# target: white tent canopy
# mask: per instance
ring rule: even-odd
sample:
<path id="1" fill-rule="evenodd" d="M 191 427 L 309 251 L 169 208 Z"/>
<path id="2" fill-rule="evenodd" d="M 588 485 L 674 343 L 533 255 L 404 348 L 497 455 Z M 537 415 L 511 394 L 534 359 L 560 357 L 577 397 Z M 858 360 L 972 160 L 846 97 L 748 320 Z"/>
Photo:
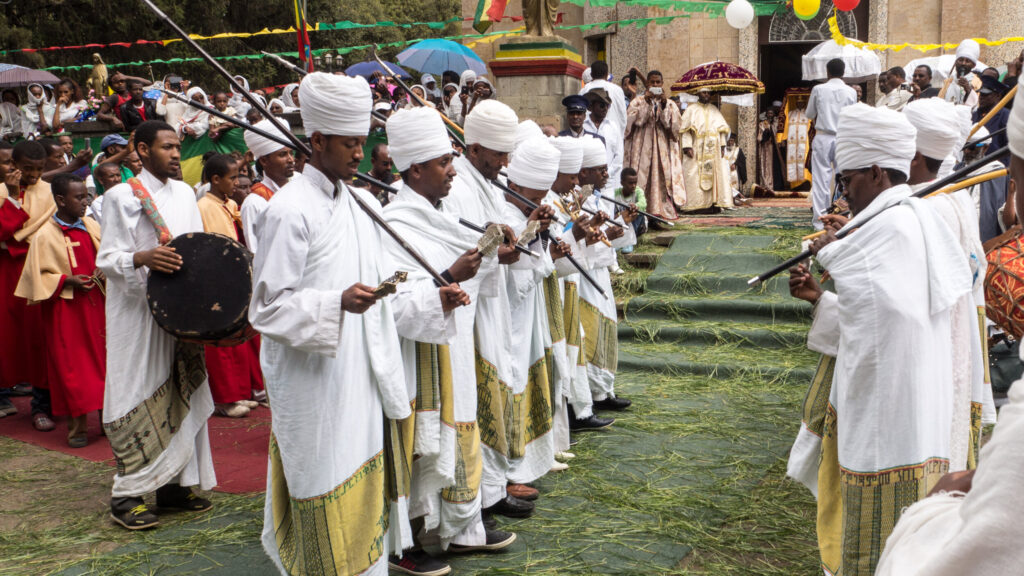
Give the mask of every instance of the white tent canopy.
<path id="1" fill-rule="evenodd" d="M 872 51 L 850 45 L 840 46 L 833 40 L 828 40 L 816 46 L 807 54 L 802 57 L 802 77 L 804 81 L 827 80 L 826 66 L 829 61 L 836 58 L 843 60 L 846 65 L 846 69 L 843 79 L 849 82 L 860 82 L 876 76 L 881 72 L 881 63 L 877 55 Z"/>

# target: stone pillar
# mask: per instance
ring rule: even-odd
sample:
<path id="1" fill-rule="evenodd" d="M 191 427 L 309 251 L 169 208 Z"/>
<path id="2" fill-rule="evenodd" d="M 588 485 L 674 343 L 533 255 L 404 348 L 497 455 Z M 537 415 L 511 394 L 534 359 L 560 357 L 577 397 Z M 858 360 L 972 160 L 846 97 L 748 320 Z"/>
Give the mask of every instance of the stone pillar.
<path id="1" fill-rule="evenodd" d="M 988 0 L 988 39 L 993 40 L 1013 36 L 1019 36 L 1024 28 L 1024 15 L 1019 0 Z M 999 67 L 1016 58 L 1020 53 L 1023 46 L 1019 43 L 1007 43 L 997 47 L 982 46 L 981 58 L 988 66 Z"/>
<path id="2" fill-rule="evenodd" d="M 756 183 L 757 141 L 757 119 L 758 109 L 756 105 L 752 107 L 739 107 L 738 111 L 737 134 L 739 139 L 738 144 L 744 152 L 747 165 L 747 179 L 748 191 L 750 183 Z M 739 31 L 738 44 L 738 65 L 743 68 L 756 73 L 758 69 L 758 22 L 756 18 L 752 24 Z M 747 190 L 743 190 L 744 194 L 748 194 Z"/>
<path id="3" fill-rule="evenodd" d="M 565 96 L 578 93 L 581 87 L 581 77 L 585 69 L 580 54 L 561 37 L 531 37 L 521 36 L 499 45 L 494 58 L 489 64 L 496 83 L 498 98 L 517 112 L 521 119 L 531 118 L 540 125 L 552 124 L 561 130 L 565 114 L 561 102 Z"/>

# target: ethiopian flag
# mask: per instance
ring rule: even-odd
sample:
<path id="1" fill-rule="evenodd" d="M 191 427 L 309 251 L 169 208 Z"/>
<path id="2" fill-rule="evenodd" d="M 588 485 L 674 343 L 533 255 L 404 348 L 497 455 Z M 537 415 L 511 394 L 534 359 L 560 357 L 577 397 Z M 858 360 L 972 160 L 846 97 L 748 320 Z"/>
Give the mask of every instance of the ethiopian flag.
<path id="1" fill-rule="evenodd" d="M 486 32 L 493 22 L 500 22 L 504 15 L 508 0 L 479 0 L 474 17 L 473 29 L 482 34 Z"/>
<path id="2" fill-rule="evenodd" d="M 196 186 L 201 180 L 203 164 L 202 159 L 203 155 L 210 151 L 226 154 L 236 151 L 243 152 L 247 151 L 243 136 L 243 130 L 239 128 L 233 128 L 221 133 L 220 137 L 215 141 L 206 134 L 197 139 L 191 136 L 186 137 L 182 143 L 181 156 L 181 165 L 183 180 L 191 186 Z"/>

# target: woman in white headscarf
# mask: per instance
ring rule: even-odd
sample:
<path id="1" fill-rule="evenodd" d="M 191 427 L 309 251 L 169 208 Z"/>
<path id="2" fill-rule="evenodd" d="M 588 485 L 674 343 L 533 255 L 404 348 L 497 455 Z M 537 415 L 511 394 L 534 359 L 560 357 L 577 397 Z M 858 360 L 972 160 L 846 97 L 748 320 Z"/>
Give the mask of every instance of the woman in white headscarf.
<path id="1" fill-rule="evenodd" d="M 177 130 L 180 138 L 184 140 L 188 135 L 198 139 L 205 135 L 209 127 L 209 117 L 208 113 L 197 108 L 189 106 L 181 116 Z M 211 105 L 206 94 L 201 87 L 196 86 L 189 89 L 186 93 L 187 98 L 200 104 L 210 107 Z"/>
<path id="2" fill-rule="evenodd" d="M 298 99 L 298 93 L 299 83 L 292 83 L 285 86 L 282 91 L 281 100 L 286 108 L 292 108 L 296 110 L 300 107 Z"/>
<path id="3" fill-rule="evenodd" d="M 480 76 L 475 79 L 470 103 L 466 110 L 466 114 L 470 113 L 478 103 L 488 99 L 496 98 L 496 91 L 492 83 L 486 77 Z"/>
<path id="4" fill-rule="evenodd" d="M 55 107 L 52 99 L 41 84 L 33 83 L 28 86 L 28 103 L 21 106 L 23 135 L 27 138 L 32 135 L 41 134 L 47 134 L 51 132 L 50 120 L 52 119 Z"/>
<path id="5" fill-rule="evenodd" d="M 447 116 L 460 125 L 463 125 L 467 114 L 471 96 L 476 81 L 477 75 L 473 70 L 467 69 L 460 75 L 460 91 L 458 95 L 452 98 L 449 106 L 450 112 Z"/>
<path id="6" fill-rule="evenodd" d="M 441 97 L 441 91 L 437 86 L 436 79 L 430 74 L 423 74 L 421 77 L 421 84 L 424 88 L 426 92 L 427 98 L 433 101 L 438 101 Z M 429 86 L 433 84 L 433 89 Z"/>
<path id="7" fill-rule="evenodd" d="M 296 109 L 287 105 L 282 99 L 274 98 L 269 101 L 268 107 L 271 113 L 275 115 L 280 115 L 296 111 Z"/>
<path id="8" fill-rule="evenodd" d="M 242 94 L 237 93 L 232 89 L 229 105 L 231 107 L 236 111 L 238 119 L 244 120 L 248 111 L 251 109 L 251 106 Z M 250 92 L 248 81 L 242 75 L 237 75 L 233 77 L 242 87 L 245 92 Z"/>

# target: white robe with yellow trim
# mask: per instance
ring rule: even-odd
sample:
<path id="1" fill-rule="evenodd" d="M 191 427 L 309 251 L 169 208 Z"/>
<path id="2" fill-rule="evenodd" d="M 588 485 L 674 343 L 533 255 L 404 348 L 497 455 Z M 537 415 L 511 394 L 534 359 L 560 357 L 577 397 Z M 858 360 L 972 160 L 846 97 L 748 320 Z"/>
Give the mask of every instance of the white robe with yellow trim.
<path id="1" fill-rule="evenodd" d="M 357 189 L 338 190 L 317 168 L 307 165 L 305 172 L 275 194 L 255 229 L 261 247 L 255 258 L 253 295 L 249 316 L 254 327 L 263 334 L 261 364 L 272 409 L 272 437 L 262 541 L 265 549 L 281 573 L 387 574 L 389 512 L 385 492 L 388 465 L 384 452 L 385 416 L 400 420 L 411 413 L 398 339 L 406 315 L 389 299 L 382 299 L 362 314 L 345 313 L 341 306 L 343 291 L 358 282 L 373 287 L 394 272 L 381 251 L 382 233 L 351 197 L 354 192 L 377 211 L 380 206 L 370 194 Z M 444 316 L 434 290 L 434 298 L 422 296 L 419 321 L 411 325 L 427 332 L 445 330 Z"/>

